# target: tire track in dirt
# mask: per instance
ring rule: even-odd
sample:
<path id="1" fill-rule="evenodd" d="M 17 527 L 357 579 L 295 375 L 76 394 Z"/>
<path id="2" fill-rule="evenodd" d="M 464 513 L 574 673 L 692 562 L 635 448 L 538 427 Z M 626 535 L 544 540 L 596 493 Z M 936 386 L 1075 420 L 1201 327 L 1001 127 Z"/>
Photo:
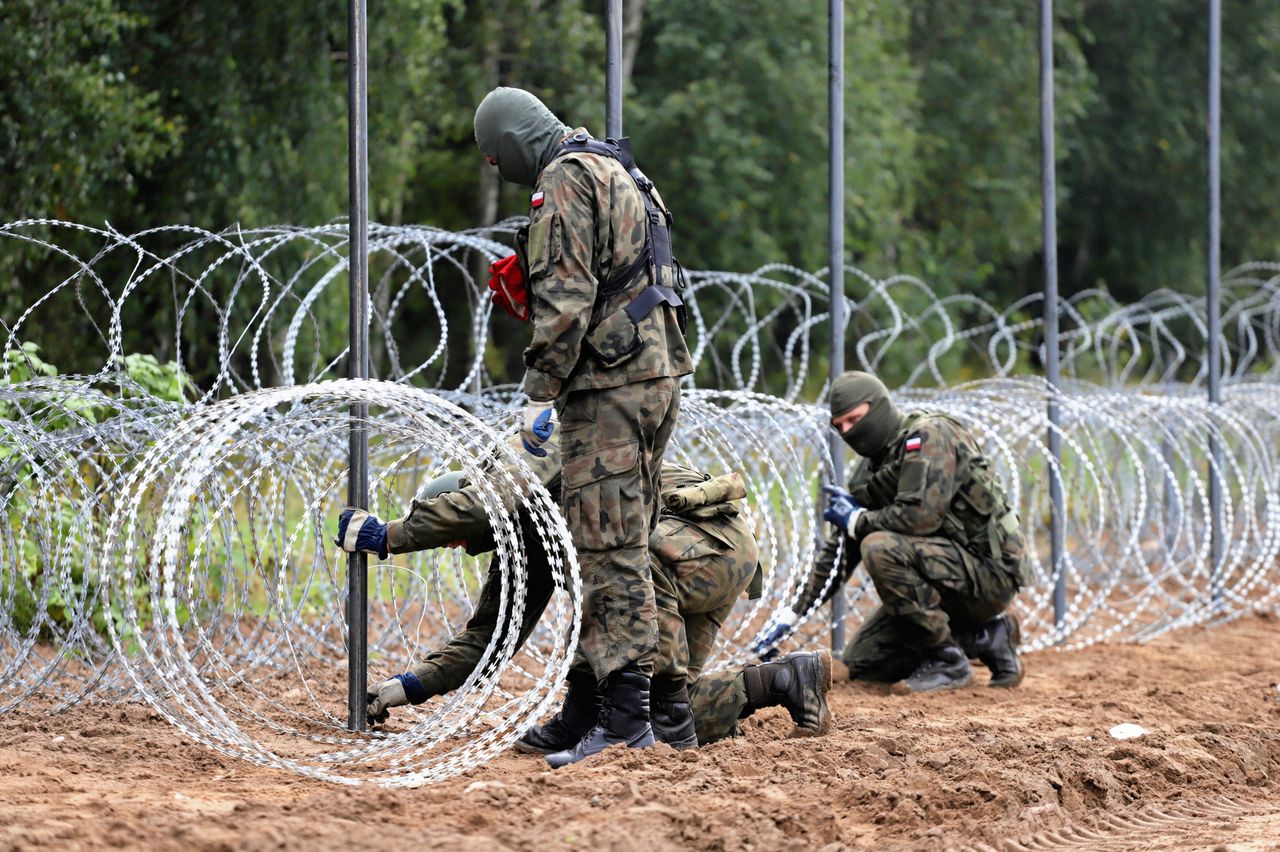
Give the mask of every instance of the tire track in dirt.
<path id="1" fill-rule="evenodd" d="M 1218 796 L 1189 802 L 1168 802 L 1143 806 L 1128 812 L 1102 814 L 1090 825 L 1068 825 L 1060 829 L 1041 831 L 1029 837 L 1006 841 L 995 847 L 983 844 L 968 847 L 979 852 L 1064 852 L 1068 850 L 1095 850 L 1109 852 L 1114 850 L 1204 848 L 1216 844 L 1268 840 L 1262 848 L 1280 848 L 1280 835 L 1271 832 L 1280 830 L 1280 811 L 1275 802 Z M 1251 835 L 1251 831 L 1265 831 L 1269 836 Z"/>

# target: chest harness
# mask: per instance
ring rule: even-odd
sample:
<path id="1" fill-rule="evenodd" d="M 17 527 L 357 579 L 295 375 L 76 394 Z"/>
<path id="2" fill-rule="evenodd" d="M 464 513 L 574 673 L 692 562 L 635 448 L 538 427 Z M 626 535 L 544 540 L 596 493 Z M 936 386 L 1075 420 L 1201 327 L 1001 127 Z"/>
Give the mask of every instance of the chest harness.
<path id="1" fill-rule="evenodd" d="M 628 173 L 639 191 L 645 207 L 646 219 L 645 242 L 640 254 L 633 262 L 611 274 L 599 287 L 599 297 L 607 298 L 628 289 L 643 273 L 647 273 L 648 285 L 624 310 L 632 321 L 638 323 L 660 304 L 667 304 L 675 308 L 682 334 L 686 327 L 686 315 L 681 294 L 685 288 L 684 272 L 672 252 L 671 233 L 672 215 L 661 203 L 655 192 L 653 184 L 636 165 L 628 138 L 599 141 L 580 131 L 561 143 L 551 161 L 572 153 L 585 152 L 611 158 L 619 162 Z"/>

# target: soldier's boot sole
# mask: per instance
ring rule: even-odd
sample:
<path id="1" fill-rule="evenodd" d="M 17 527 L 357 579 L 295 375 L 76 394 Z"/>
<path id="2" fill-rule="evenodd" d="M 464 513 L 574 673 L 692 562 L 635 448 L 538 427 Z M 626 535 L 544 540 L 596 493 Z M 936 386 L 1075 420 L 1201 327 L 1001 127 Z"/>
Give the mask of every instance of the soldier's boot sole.
<path id="1" fill-rule="evenodd" d="M 1016 616 L 1007 613 L 1006 618 L 1011 625 L 1010 632 L 1010 642 L 1017 666 L 1016 674 L 992 678 L 988 684 L 989 687 L 998 688 L 1013 688 L 1019 686 L 1025 676 L 1025 667 L 1017 651 L 1021 641 L 1021 634 L 1020 623 Z"/>
<path id="2" fill-rule="evenodd" d="M 815 662 L 817 669 L 816 687 L 819 711 L 817 723 L 812 726 L 795 725 L 787 736 L 790 738 L 814 737 L 824 735 L 830 731 L 833 725 L 833 719 L 826 698 L 833 684 L 832 669 L 832 659 L 829 651 L 823 649 L 817 653 Z"/>

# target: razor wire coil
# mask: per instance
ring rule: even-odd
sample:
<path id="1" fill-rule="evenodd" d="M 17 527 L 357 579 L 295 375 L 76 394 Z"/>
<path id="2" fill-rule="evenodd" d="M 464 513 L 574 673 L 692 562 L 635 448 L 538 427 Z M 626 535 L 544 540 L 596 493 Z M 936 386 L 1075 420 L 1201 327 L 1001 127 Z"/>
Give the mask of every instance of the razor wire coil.
<path id="1" fill-rule="evenodd" d="M 494 384 L 483 354 L 505 334 L 481 278 L 489 261 L 504 255 L 515 221 L 461 234 L 416 226 L 370 226 L 371 341 L 378 383 L 339 380 L 348 351 L 324 321 L 335 298 L 345 298 L 346 225 L 206 230 L 174 225 L 130 235 L 48 219 L 0 225 L 0 242 L 42 254 L 61 278 L 1 322 L 9 352 L 0 391 L 0 501 L 8 521 L 0 535 L 0 713 L 41 695 L 55 704 L 143 698 L 193 738 L 233 755 L 342 783 L 422 784 L 464 771 L 505 747 L 553 702 L 580 619 L 575 559 L 553 496 L 520 472 L 519 454 L 507 447 L 520 390 Z M 1041 346 L 1038 296 L 1001 308 L 970 295 L 941 296 L 920 279 L 846 270 L 851 364 L 877 373 L 896 372 L 899 407 L 942 411 L 968 424 L 992 459 L 1028 533 L 1038 580 L 1016 602 L 1028 648 L 1079 647 L 1097 641 L 1147 639 L 1171 629 L 1276 607 L 1280 588 L 1280 264 L 1250 263 L 1224 275 L 1223 404 L 1203 402 L 1204 300 L 1161 290 L 1127 306 L 1094 289 L 1062 301 L 1062 390 L 1031 377 Z M 761 599 L 739 601 L 708 669 L 740 666 L 771 621 L 794 604 L 808 580 L 823 534 L 815 485 L 830 474 L 825 406 L 798 401 L 821 393 L 812 334 L 824 335 L 828 306 L 826 275 L 777 264 L 749 273 L 690 273 L 690 347 L 698 369 L 687 385 L 670 458 L 716 473 L 740 471 L 766 577 Z M 522 493 L 561 590 L 525 649 L 500 630 L 468 683 L 444 700 L 402 711 L 406 731 L 349 735 L 339 718 L 345 584 L 338 554 L 328 541 L 345 472 L 347 404 L 369 403 L 373 512 L 398 517 L 419 486 L 444 470 L 463 470 L 478 486 L 500 548 L 480 564 L 453 551 L 391 557 L 371 573 L 370 652 L 374 674 L 391 674 L 458 632 L 471 612 L 487 564 L 501 565 L 502 610 L 514 618 L 524 610 L 523 546 L 509 495 Z M 76 374 L 19 381 L 11 373 L 46 312 L 71 312 L 90 334 Z M 159 400 L 128 376 L 124 343 L 142 323 L 159 324 L 164 353 L 200 383 L 183 403 Z M 1065 555 L 1053 566 L 1047 545 L 1052 477 L 1063 482 Z M 843 590 L 852 627 L 877 603 L 871 582 L 860 571 Z M 1215 480 L 1225 496 L 1223 559 L 1212 561 L 1209 490 Z M 789 643 L 825 642 L 825 618 L 813 607 Z M 1061 462 L 1045 450 L 1050 398 L 1061 412 Z M 1067 590 L 1067 611 L 1056 619 L 1052 594 L 1060 573 Z"/>

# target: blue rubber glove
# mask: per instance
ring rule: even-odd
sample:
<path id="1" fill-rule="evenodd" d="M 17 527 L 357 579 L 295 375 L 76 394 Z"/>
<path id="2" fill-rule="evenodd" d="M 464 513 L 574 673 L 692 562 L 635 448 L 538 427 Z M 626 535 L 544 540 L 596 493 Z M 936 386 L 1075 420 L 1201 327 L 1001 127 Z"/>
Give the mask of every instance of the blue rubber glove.
<path id="1" fill-rule="evenodd" d="M 363 552 L 376 555 L 385 560 L 389 555 L 387 531 L 387 525 L 374 515 L 360 509 L 348 507 L 343 510 L 339 517 L 337 538 L 333 541 L 337 546 L 349 553 Z"/>
<path id="2" fill-rule="evenodd" d="M 550 436 L 554 430 L 556 424 L 552 422 L 553 408 L 553 401 L 540 402 L 532 401 L 526 407 L 520 435 L 524 449 L 533 456 L 541 458 L 545 457 L 547 453 L 541 446 Z"/>
<path id="3" fill-rule="evenodd" d="M 798 619 L 798 615 L 789 609 L 776 616 L 763 633 L 752 646 L 753 653 L 758 657 L 767 662 L 777 655 L 777 645 L 791 634 Z"/>
<path id="4" fill-rule="evenodd" d="M 822 490 L 827 494 L 828 504 L 823 514 L 824 519 L 838 526 L 851 538 L 855 535 L 855 526 L 858 515 L 865 510 L 861 507 L 847 490 L 833 485 L 825 485 Z"/>

